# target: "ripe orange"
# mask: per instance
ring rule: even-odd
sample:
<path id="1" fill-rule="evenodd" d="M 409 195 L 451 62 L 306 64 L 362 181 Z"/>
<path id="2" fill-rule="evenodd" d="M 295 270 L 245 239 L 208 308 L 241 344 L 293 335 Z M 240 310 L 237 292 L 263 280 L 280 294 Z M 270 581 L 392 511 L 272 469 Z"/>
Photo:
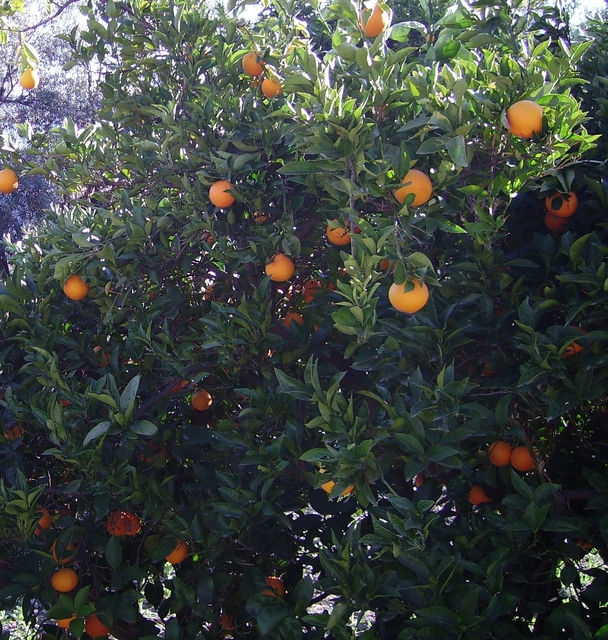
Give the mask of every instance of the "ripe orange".
<path id="1" fill-rule="evenodd" d="M 326 234 L 328 238 L 331 243 L 337 246 L 345 246 L 349 244 L 351 240 L 350 233 L 345 229 L 347 228 L 341 226 L 335 227 L 328 225 L 326 230 Z M 334 219 L 333 222 L 338 223 L 337 219 Z"/>
<path id="2" fill-rule="evenodd" d="M 4 437 L 8 440 L 13 441 L 23 436 L 24 430 L 21 425 L 14 425 L 14 426 L 6 428 L 3 433 Z"/>
<path id="3" fill-rule="evenodd" d="M 179 564 L 187 557 L 188 553 L 188 547 L 185 541 L 181 539 L 178 539 L 176 546 L 172 552 L 165 557 L 166 561 L 172 564 Z"/>
<path id="4" fill-rule="evenodd" d="M 568 346 L 562 355 L 562 359 L 567 359 L 573 356 L 583 352 L 585 348 L 576 342 L 571 342 Z"/>
<path id="5" fill-rule="evenodd" d="M 569 191 L 568 194 L 565 194 L 557 192 L 545 198 L 545 206 L 548 212 L 559 218 L 568 218 L 574 214 L 578 207 L 578 199 L 576 195 L 573 191 Z"/>
<path id="6" fill-rule="evenodd" d="M 229 191 L 234 186 L 229 180 L 218 180 L 209 188 L 209 198 L 212 203 L 219 208 L 225 208 L 230 206 L 235 202 L 235 198 Z"/>
<path id="7" fill-rule="evenodd" d="M 236 629 L 234 617 L 224 612 L 220 618 L 220 626 L 223 630 L 227 631 L 231 631 Z"/>
<path id="8" fill-rule="evenodd" d="M 568 228 L 569 222 L 568 218 L 560 217 L 548 211 L 544 215 L 544 222 L 547 228 L 552 231 L 564 232 Z"/>
<path id="9" fill-rule="evenodd" d="M 265 271 L 268 276 L 269 275 L 271 280 L 277 282 L 284 282 L 293 276 L 295 269 L 294 263 L 289 257 L 282 253 L 278 253 L 273 257 L 272 261 L 265 265 Z"/>
<path id="10" fill-rule="evenodd" d="M 508 466 L 511 461 L 511 447 L 507 442 L 501 441 L 496 441 L 491 444 L 488 449 L 488 456 L 492 464 L 498 467 Z"/>
<path id="11" fill-rule="evenodd" d="M 480 485 L 473 485 L 467 497 L 471 503 L 476 506 L 483 503 L 487 502 L 491 502 L 490 498 L 486 494 L 484 488 Z"/>
<path id="12" fill-rule="evenodd" d="M 60 564 L 66 564 L 72 561 L 73 555 L 68 556 L 61 558 L 58 557 L 56 551 L 56 545 L 57 541 L 54 541 L 50 548 L 55 563 Z M 65 551 L 72 551 L 75 549 L 75 545 L 71 541 L 65 546 Z"/>
<path id="13" fill-rule="evenodd" d="M 242 62 L 242 67 L 245 73 L 253 77 L 259 76 L 263 74 L 265 64 L 261 56 L 256 52 L 249 52 L 243 57 Z"/>
<path id="14" fill-rule="evenodd" d="M 393 283 L 389 289 L 389 300 L 394 308 L 405 313 L 415 313 L 424 307 L 429 298 L 429 291 L 426 283 L 416 280 L 406 281 L 401 284 Z"/>
<path id="15" fill-rule="evenodd" d="M 107 518 L 106 523 L 106 529 L 111 535 L 118 536 L 135 536 L 141 529 L 141 519 L 135 514 L 131 512 L 122 510 L 113 511 Z"/>
<path id="16" fill-rule="evenodd" d="M 269 78 L 265 78 L 262 83 L 261 88 L 263 95 L 268 98 L 272 98 L 282 93 L 282 86 L 280 82 L 273 80 Z"/>
<path id="17" fill-rule="evenodd" d="M 424 472 L 423 474 L 422 472 L 416 475 L 414 482 L 417 487 L 419 487 L 423 486 L 424 482 Z"/>
<path id="18" fill-rule="evenodd" d="M 108 635 L 110 632 L 110 628 L 105 625 L 99 620 L 98 616 L 95 613 L 88 616 L 85 621 L 85 630 L 88 635 L 92 638 L 96 639 Z"/>
<path id="19" fill-rule="evenodd" d="M 70 624 L 73 620 L 75 620 L 77 616 L 73 615 L 72 617 L 63 619 L 56 620 L 56 624 L 61 628 L 68 630 L 69 630 Z"/>
<path id="20" fill-rule="evenodd" d="M 20 75 L 19 83 L 23 89 L 29 90 L 37 88 L 39 84 L 40 79 L 38 70 L 34 69 L 27 69 Z"/>
<path id="21" fill-rule="evenodd" d="M 46 508 L 40 508 L 36 511 L 42 514 L 38 522 L 38 527 L 41 529 L 46 530 L 50 529 L 53 523 L 52 517 L 49 512 Z"/>
<path id="22" fill-rule="evenodd" d="M 388 12 L 376 5 L 372 10 L 362 11 L 360 15 L 360 26 L 365 36 L 372 38 L 375 38 L 386 30 L 390 23 L 390 15 Z"/>
<path id="23" fill-rule="evenodd" d="M 511 460 L 511 465 L 516 469 L 523 472 L 531 470 L 535 468 L 535 464 L 532 458 L 528 447 L 524 446 L 519 446 L 512 449 Z"/>
<path id="24" fill-rule="evenodd" d="M 267 576 L 265 579 L 265 584 L 271 588 L 263 590 L 263 595 L 283 598 L 286 592 L 284 584 L 281 579 L 273 576 Z"/>
<path id="25" fill-rule="evenodd" d="M 213 400 L 211 395 L 207 390 L 201 389 L 194 393 L 191 399 L 191 403 L 194 408 L 199 411 L 203 411 L 208 409 L 212 404 Z"/>
<path id="26" fill-rule="evenodd" d="M 54 573 L 51 578 L 51 584 L 55 590 L 61 593 L 66 593 L 72 591 L 78 585 L 78 576 L 74 570 L 70 568 L 61 568 Z"/>
<path id="27" fill-rule="evenodd" d="M 426 203 L 431 197 L 433 189 L 430 178 L 423 172 L 416 169 L 411 169 L 401 181 L 405 186 L 401 187 L 395 191 L 394 196 L 401 205 L 409 194 L 415 194 L 414 199 L 410 206 L 419 206 Z"/>
<path id="28" fill-rule="evenodd" d="M 182 380 L 171 387 L 170 392 L 171 393 L 178 393 L 182 391 L 189 383 L 189 381 L 187 380 Z"/>
<path id="29" fill-rule="evenodd" d="M 6 168 L 0 171 L 0 193 L 9 194 L 15 191 L 18 187 L 18 179 L 16 173 L 11 169 Z"/>
<path id="30" fill-rule="evenodd" d="M 286 316 L 284 320 L 284 324 L 289 328 L 294 320 L 297 324 L 304 325 L 304 318 L 300 313 L 296 312 L 289 312 Z"/>
<path id="31" fill-rule="evenodd" d="M 528 139 L 533 137 L 533 135 L 542 132 L 542 123 L 544 111 L 543 107 L 530 100 L 522 100 L 511 105 L 507 110 L 506 115 L 509 129 L 512 134 L 520 138 Z"/>
<path id="32" fill-rule="evenodd" d="M 65 294 L 69 299 L 77 301 L 86 297 L 89 291 L 89 287 L 78 274 L 73 274 L 72 276 L 68 277 L 63 286 L 63 290 Z"/>
<path id="33" fill-rule="evenodd" d="M 326 493 L 330 494 L 334 487 L 336 483 L 332 480 L 330 480 L 320 486 Z M 348 485 L 340 494 L 340 496 L 345 496 L 351 494 L 354 489 L 354 485 Z"/>

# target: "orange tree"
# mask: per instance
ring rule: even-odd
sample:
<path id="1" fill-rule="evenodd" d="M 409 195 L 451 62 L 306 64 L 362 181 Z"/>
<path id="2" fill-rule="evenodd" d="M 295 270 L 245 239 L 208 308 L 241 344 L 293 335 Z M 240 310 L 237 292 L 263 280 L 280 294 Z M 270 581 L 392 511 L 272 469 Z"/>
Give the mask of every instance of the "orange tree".
<path id="1" fill-rule="evenodd" d="M 395 22 L 376 37 L 362 37 L 361 6 L 347 0 L 319 9 L 317 3 L 277 0 L 251 27 L 234 5 L 226 15 L 210 18 L 200 2 L 106 2 L 90 10 L 86 32 L 67 36 L 77 60 L 109 64 L 97 124 L 80 130 L 67 122 L 61 143 L 42 169 L 65 193 L 71 205 L 55 211 L 13 251 L 10 276 L 2 286 L 2 440 L 0 444 L 0 600 L 5 610 L 20 606 L 27 622 L 49 634 L 89 637 L 110 628 L 113 638 L 412 638 L 587 638 L 605 628 L 606 466 L 602 456 L 606 430 L 606 192 L 584 158 L 594 141 L 584 128 L 586 118 L 570 92 L 587 45 L 553 42 L 531 28 L 536 18 L 505 2 L 453 5 L 421 47 L 402 46 L 413 31 L 425 35 L 430 25 Z M 580 207 L 557 232 L 544 226 L 544 199 L 556 192 L 576 192 Z M 511 134 L 506 110 L 521 99 L 542 107 L 542 118 L 524 139 Z M 431 179 L 432 193 L 406 178 L 413 166 Z M 504 441 L 501 467 L 489 462 L 488 446 Z M 84 285 L 67 297 L 62 286 L 77 273 Z M 397 311 L 388 300 L 390 288 L 410 312 Z M 294 312 L 302 322 L 283 323 Z"/>

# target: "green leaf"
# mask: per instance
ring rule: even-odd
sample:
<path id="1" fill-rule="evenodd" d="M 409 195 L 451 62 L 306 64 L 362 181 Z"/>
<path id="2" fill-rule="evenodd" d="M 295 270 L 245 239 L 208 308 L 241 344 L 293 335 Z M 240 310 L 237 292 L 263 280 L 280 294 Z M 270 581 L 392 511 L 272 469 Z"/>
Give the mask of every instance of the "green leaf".
<path id="1" fill-rule="evenodd" d="M 129 381 L 120 397 L 120 411 L 126 415 L 129 415 L 133 411 L 135 400 L 141 379 L 141 375 L 136 375 Z"/>
<path id="2" fill-rule="evenodd" d="M 108 564 L 112 569 L 117 570 L 120 565 L 122 561 L 122 549 L 121 545 L 119 541 L 116 537 L 112 535 L 109 539 L 106 545 L 105 555 L 107 560 Z"/>
<path id="3" fill-rule="evenodd" d="M 275 374 L 279 383 L 280 392 L 297 398 L 303 400 L 311 400 L 311 394 L 306 386 L 297 380 L 288 376 L 279 369 L 275 368 Z"/>
<path id="4" fill-rule="evenodd" d="M 83 446 L 87 446 L 89 444 L 94 440 L 106 434 L 112 423 L 109 421 L 104 421 L 99 423 L 88 432 L 83 441 Z"/>
<path id="5" fill-rule="evenodd" d="M 149 436 L 153 436 L 157 435 L 158 431 L 158 427 L 153 423 L 147 420 L 139 420 L 138 422 L 134 423 L 131 427 L 132 430 L 139 435 Z"/>

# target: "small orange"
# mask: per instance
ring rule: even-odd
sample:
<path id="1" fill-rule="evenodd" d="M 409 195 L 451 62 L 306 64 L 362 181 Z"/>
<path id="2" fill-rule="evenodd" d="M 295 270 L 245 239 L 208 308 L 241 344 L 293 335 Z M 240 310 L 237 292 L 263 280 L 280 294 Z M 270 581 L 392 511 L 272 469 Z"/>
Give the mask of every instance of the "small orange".
<path id="1" fill-rule="evenodd" d="M 52 555 L 55 563 L 60 564 L 66 564 L 72 561 L 74 555 L 67 556 L 63 558 L 58 558 L 56 551 L 56 546 L 57 540 L 51 545 L 50 550 Z M 66 552 L 75 550 L 75 546 L 71 541 L 66 545 L 65 550 Z"/>
<path id="2" fill-rule="evenodd" d="M 15 426 L 5 428 L 3 434 L 6 439 L 12 441 L 16 440 L 21 437 L 22 437 L 24 433 L 24 428 L 20 425 L 13 425 Z"/>
<path id="3" fill-rule="evenodd" d="M 295 266 L 291 258 L 282 253 L 277 253 L 273 258 L 265 267 L 265 271 L 272 281 L 279 282 L 284 282 L 293 276 L 295 270 Z"/>
<path id="4" fill-rule="evenodd" d="M 569 218 L 575 213 L 578 207 L 578 198 L 573 191 L 569 191 L 568 194 L 565 194 L 557 192 L 545 198 L 545 206 L 548 212 L 560 218 Z"/>
<path id="5" fill-rule="evenodd" d="M 204 411 L 208 409 L 212 404 L 213 400 L 211 395 L 207 390 L 201 389 L 192 394 L 191 403 L 194 408 L 199 411 Z"/>
<path id="6" fill-rule="evenodd" d="M 113 511 L 107 518 L 106 523 L 106 529 L 111 535 L 118 536 L 135 536 L 141 529 L 141 519 L 135 514 L 131 512 L 122 510 Z"/>
<path id="7" fill-rule="evenodd" d="M 172 564 L 179 564 L 187 557 L 188 553 L 188 547 L 185 541 L 181 539 L 178 539 L 176 546 L 172 552 L 165 557 L 166 561 Z"/>
<path id="8" fill-rule="evenodd" d="M 73 616 L 69 618 L 61 619 L 55 621 L 57 625 L 61 628 L 68 630 L 69 630 L 70 626 L 70 623 L 78 617 L 74 614 Z"/>
<path id="9" fill-rule="evenodd" d="M 223 630 L 227 631 L 231 631 L 236 629 L 235 621 L 234 617 L 224 612 L 220 618 L 220 626 Z"/>
<path id="10" fill-rule="evenodd" d="M 261 76 L 264 72 L 264 68 L 265 64 L 261 56 L 256 52 L 248 52 L 242 59 L 242 67 L 245 73 L 253 77 Z"/>
<path id="11" fill-rule="evenodd" d="M 263 95 L 268 98 L 272 98 L 282 93 L 282 86 L 280 82 L 273 80 L 269 78 L 265 78 L 262 83 L 261 88 Z"/>
<path id="12" fill-rule="evenodd" d="M 284 320 L 284 324 L 289 328 L 294 320 L 297 324 L 304 325 L 305 322 L 303 317 L 300 313 L 296 312 L 289 312 L 286 316 Z"/>
<path id="13" fill-rule="evenodd" d="M 74 570 L 70 568 L 60 568 L 51 576 L 51 584 L 55 590 L 61 593 L 66 593 L 75 589 L 78 583 L 78 576 Z"/>
<path id="14" fill-rule="evenodd" d="M 266 576 L 265 581 L 266 585 L 271 588 L 263 590 L 263 595 L 265 595 L 282 598 L 284 597 L 286 591 L 285 586 L 281 579 L 273 576 Z"/>
<path id="15" fill-rule="evenodd" d="M 568 218 L 560 217 L 548 211 L 544 215 L 544 222 L 546 226 L 549 230 L 554 231 L 563 232 L 567 230 L 569 223 Z"/>
<path id="16" fill-rule="evenodd" d="M 53 523 L 52 517 L 49 512 L 46 508 L 40 508 L 36 511 L 42 514 L 38 522 L 38 527 L 43 530 L 47 530 L 51 528 Z"/>
<path id="17" fill-rule="evenodd" d="M 424 482 L 424 472 L 423 474 L 422 472 L 416 475 L 414 482 L 417 487 L 419 487 L 423 486 Z"/>
<path id="18" fill-rule="evenodd" d="M 255 211 L 252 216 L 255 223 L 259 225 L 263 224 L 268 220 L 268 216 L 262 211 Z"/>
<path id="19" fill-rule="evenodd" d="M 235 197 L 228 191 L 233 188 L 233 184 L 227 180 L 218 180 L 209 188 L 209 198 L 212 203 L 219 208 L 226 208 L 230 206 L 235 202 Z"/>
<path id="20" fill-rule="evenodd" d="M 480 485 L 473 485 L 467 497 L 471 503 L 476 506 L 483 503 L 491 502 L 490 498 L 486 494 L 484 488 Z"/>
<path id="21" fill-rule="evenodd" d="M 40 78 L 38 70 L 34 69 L 27 69 L 20 75 L 19 83 L 23 89 L 29 90 L 37 88 L 39 84 Z"/>
<path id="22" fill-rule="evenodd" d="M 361 12 L 360 17 L 360 26 L 365 36 L 372 38 L 375 38 L 386 30 L 390 23 L 390 14 L 386 11 L 377 5 L 370 11 L 369 9 Z"/>
<path id="23" fill-rule="evenodd" d="M 326 493 L 330 494 L 334 487 L 336 483 L 332 480 L 330 480 L 320 486 Z M 354 485 L 348 485 L 340 494 L 340 496 L 345 496 L 351 494 L 354 489 Z"/>
<path id="24" fill-rule="evenodd" d="M 350 234 L 345 227 L 341 226 L 335 227 L 329 224 L 326 229 L 326 233 L 327 237 L 331 243 L 337 246 L 345 246 L 350 244 L 351 238 Z M 338 223 L 337 219 L 333 219 L 333 223 Z"/>
<path id="25" fill-rule="evenodd" d="M 541 132 L 544 111 L 542 106 L 531 100 L 523 100 L 513 104 L 507 109 L 506 116 L 509 129 L 512 134 L 520 138 L 528 139 Z"/>
<path id="26" fill-rule="evenodd" d="M 488 456 L 491 463 L 498 467 L 504 467 L 509 465 L 511 461 L 511 447 L 507 442 L 501 441 L 496 441 L 491 444 L 488 449 Z"/>
<path id="27" fill-rule="evenodd" d="M 86 297 L 89 291 L 89 287 L 78 274 L 73 274 L 72 276 L 68 277 L 63 286 L 63 290 L 65 294 L 69 299 L 77 301 Z"/>
<path id="28" fill-rule="evenodd" d="M 516 469 L 523 472 L 531 470 L 535 468 L 535 464 L 527 446 L 519 446 L 512 449 L 511 460 L 511 465 Z"/>
<path id="29" fill-rule="evenodd" d="M 6 168 L 0 171 L 0 193 L 9 194 L 15 191 L 18 187 L 19 182 L 18 181 L 17 174 L 11 169 Z"/>
<path id="30" fill-rule="evenodd" d="M 98 616 L 95 613 L 88 616 L 85 621 L 85 630 L 88 635 L 92 638 L 96 639 L 108 635 L 110 632 L 110 628 L 105 625 L 99 620 Z"/>
<path id="31" fill-rule="evenodd" d="M 401 284 L 392 283 L 388 293 L 389 300 L 394 308 L 402 312 L 409 313 L 415 313 L 425 306 L 429 298 L 429 291 L 426 283 L 416 280 L 406 281 Z"/>
<path id="32" fill-rule="evenodd" d="M 410 206 L 419 206 L 426 203 L 431 197 L 433 189 L 431 180 L 425 173 L 416 169 L 411 169 L 401 181 L 405 186 L 401 187 L 395 191 L 394 196 L 401 205 L 409 194 L 414 194 L 414 199 Z"/>
<path id="33" fill-rule="evenodd" d="M 182 391 L 189 383 L 189 381 L 187 380 L 182 380 L 171 387 L 170 392 L 171 393 L 178 393 Z"/>
<path id="34" fill-rule="evenodd" d="M 579 538 L 576 544 L 582 549 L 586 551 L 589 551 L 593 546 L 590 542 L 583 539 L 584 538 Z"/>

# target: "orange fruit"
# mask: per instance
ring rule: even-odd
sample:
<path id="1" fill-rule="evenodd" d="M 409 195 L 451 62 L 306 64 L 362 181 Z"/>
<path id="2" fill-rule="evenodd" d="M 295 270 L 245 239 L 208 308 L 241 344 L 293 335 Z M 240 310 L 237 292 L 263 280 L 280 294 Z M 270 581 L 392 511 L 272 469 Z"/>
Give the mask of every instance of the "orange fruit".
<path id="1" fill-rule="evenodd" d="M 224 612 L 220 618 L 220 626 L 223 630 L 228 631 L 235 630 L 236 628 L 234 617 Z"/>
<path id="2" fill-rule="evenodd" d="M 300 313 L 296 312 L 289 312 L 286 316 L 284 320 L 284 324 L 289 328 L 294 320 L 297 324 L 304 325 L 304 318 Z"/>
<path id="3" fill-rule="evenodd" d="M 586 551 L 592 549 L 592 544 L 588 541 L 584 540 L 583 538 L 579 538 L 576 544 L 582 549 Z"/>
<path id="4" fill-rule="evenodd" d="M 73 559 L 73 555 L 62 558 L 58 558 L 56 551 L 56 546 L 57 540 L 51 545 L 50 550 L 54 560 L 58 564 L 65 564 L 69 563 Z M 75 546 L 71 541 L 66 545 L 65 550 L 66 552 L 75 550 Z"/>
<path id="5" fill-rule="evenodd" d="M 242 67 L 245 73 L 253 77 L 259 76 L 263 74 L 265 64 L 261 56 L 256 52 L 248 52 L 242 59 Z"/>
<path id="6" fill-rule="evenodd" d="M 61 568 L 54 573 L 51 578 L 51 584 L 55 590 L 61 593 L 66 593 L 72 591 L 78 585 L 78 576 L 74 570 L 70 568 Z"/>
<path id="7" fill-rule="evenodd" d="M 106 523 L 106 529 L 111 535 L 118 536 L 135 536 L 141 529 L 141 519 L 135 514 L 131 512 L 122 510 L 113 511 L 107 518 Z"/>
<path id="8" fill-rule="evenodd" d="M 189 381 L 187 380 L 182 380 L 171 387 L 170 392 L 171 393 L 178 393 L 182 391 L 189 383 Z"/>
<path id="9" fill-rule="evenodd" d="M 272 281 L 279 282 L 284 282 L 293 276 L 295 269 L 294 263 L 289 257 L 282 253 L 277 253 L 273 258 L 265 267 L 265 271 Z"/>
<path id="10" fill-rule="evenodd" d="M 320 486 L 326 493 L 330 494 L 333 489 L 335 485 L 334 481 L 330 480 Z M 349 485 L 341 492 L 340 496 L 345 496 L 350 494 L 354 489 L 354 485 Z"/>
<path id="11" fill-rule="evenodd" d="M 414 482 L 417 487 L 421 487 L 424 483 L 424 472 L 423 474 L 422 472 L 416 475 Z"/>
<path id="12" fill-rule="evenodd" d="M 532 458 L 528 447 L 524 446 L 517 446 L 512 451 L 510 464 L 516 469 L 523 472 L 531 470 L 535 468 L 535 464 Z"/>
<path id="13" fill-rule="evenodd" d="M 73 274 L 72 276 L 68 277 L 63 286 L 63 290 L 65 294 L 69 299 L 77 301 L 86 297 L 89 291 L 89 287 L 78 274 Z"/>
<path id="14" fill-rule="evenodd" d="M 341 226 L 335 227 L 328 225 L 326 231 L 327 237 L 331 243 L 337 246 L 345 246 L 349 244 L 351 240 L 350 233 L 345 229 L 347 228 Z M 338 223 L 337 219 L 334 219 L 333 222 Z"/>
<path id="15" fill-rule="evenodd" d="M 75 620 L 77 616 L 73 614 L 73 616 L 69 618 L 61 619 L 55 621 L 57 625 L 61 628 L 68 630 L 69 630 L 70 624 L 73 620 Z"/>
<path id="16" fill-rule="evenodd" d="M 565 194 L 557 192 L 545 198 L 545 206 L 548 212 L 559 218 L 568 218 L 574 214 L 578 207 L 578 199 L 576 195 L 573 191 L 569 191 L 568 194 Z"/>
<path id="17" fill-rule="evenodd" d="M 283 598 L 285 594 L 286 590 L 284 584 L 281 579 L 273 576 L 267 576 L 265 579 L 265 584 L 271 588 L 263 590 L 263 595 Z"/>
<path id="18" fill-rule="evenodd" d="M 203 411 L 208 409 L 212 404 L 213 400 L 211 395 L 207 390 L 201 389 L 194 393 L 191 399 L 191 403 L 194 408 L 199 411 Z"/>
<path id="19" fill-rule="evenodd" d="M 415 195 L 414 199 L 410 206 L 419 206 L 426 203 L 431 197 L 433 189 L 430 178 L 423 172 L 416 169 L 411 169 L 401 181 L 405 186 L 401 187 L 395 191 L 394 196 L 401 205 L 407 196 L 411 194 Z"/>
<path id="20" fill-rule="evenodd" d="M 272 98 L 282 93 L 282 86 L 280 82 L 273 80 L 269 78 L 265 78 L 262 83 L 261 88 L 263 95 L 268 98 Z"/>
<path id="21" fill-rule="evenodd" d="M 484 488 L 480 485 L 473 485 L 467 497 L 471 503 L 476 506 L 483 503 L 487 502 L 491 502 L 490 498 L 486 494 Z"/>
<path id="22" fill-rule="evenodd" d="M 256 224 L 260 225 L 265 223 L 268 219 L 268 216 L 263 212 L 261 211 L 257 211 L 253 213 L 253 218 Z"/>
<path id="23" fill-rule="evenodd" d="M 360 26 L 365 36 L 372 38 L 375 38 L 386 30 L 390 23 L 390 15 L 388 12 L 376 5 L 370 13 L 369 9 L 361 12 L 360 17 Z"/>
<path id="24" fill-rule="evenodd" d="M 185 541 L 181 539 L 178 539 L 176 546 L 172 552 L 165 557 L 166 561 L 172 564 L 179 564 L 187 557 L 188 553 L 188 547 Z"/>
<path id="25" fill-rule="evenodd" d="M 209 188 L 209 198 L 212 203 L 219 208 L 225 208 L 230 206 L 235 202 L 235 198 L 229 191 L 234 186 L 229 180 L 218 180 Z"/>
<path id="26" fill-rule="evenodd" d="M 88 635 L 92 638 L 96 639 L 108 635 L 110 632 L 110 628 L 105 625 L 99 620 L 98 616 L 95 613 L 88 616 L 85 620 L 85 630 Z"/>
<path id="27" fill-rule="evenodd" d="M 509 129 L 512 134 L 520 138 L 528 139 L 533 137 L 533 135 L 542 132 L 542 123 L 544 111 L 543 107 L 530 100 L 523 100 L 513 104 L 507 109 L 506 116 Z"/>
<path id="28" fill-rule="evenodd" d="M 34 69 L 27 69 L 20 75 L 19 83 L 23 89 L 29 90 L 37 88 L 39 84 L 40 79 L 38 70 Z"/>
<path id="29" fill-rule="evenodd" d="M 393 307 L 400 311 L 407 313 L 415 313 L 424 307 L 429 298 L 429 291 L 426 283 L 416 280 L 406 281 L 401 284 L 393 283 L 389 289 L 388 296 Z"/>
<path id="30" fill-rule="evenodd" d="M 13 427 L 8 427 L 4 430 L 3 434 L 6 439 L 12 441 L 16 440 L 24 435 L 24 430 L 22 426 L 18 425 L 14 425 Z"/>
<path id="31" fill-rule="evenodd" d="M 47 530 L 51 528 L 53 521 L 51 516 L 49 512 L 46 508 L 38 508 L 37 512 L 42 514 L 38 522 L 38 527 L 43 530 Z"/>
<path id="32" fill-rule="evenodd" d="M 557 216 L 549 211 L 546 211 L 544 218 L 544 222 L 547 228 L 552 231 L 564 232 L 568 227 L 569 222 L 567 218 Z"/>
<path id="33" fill-rule="evenodd" d="M 15 191 L 18 187 L 18 179 L 16 173 L 11 169 L 6 168 L 0 171 L 0 193 L 9 194 Z"/>
<path id="34" fill-rule="evenodd" d="M 488 449 L 488 456 L 492 464 L 499 467 L 509 466 L 511 459 L 511 447 L 507 442 L 501 441 L 496 441 L 491 444 Z"/>

